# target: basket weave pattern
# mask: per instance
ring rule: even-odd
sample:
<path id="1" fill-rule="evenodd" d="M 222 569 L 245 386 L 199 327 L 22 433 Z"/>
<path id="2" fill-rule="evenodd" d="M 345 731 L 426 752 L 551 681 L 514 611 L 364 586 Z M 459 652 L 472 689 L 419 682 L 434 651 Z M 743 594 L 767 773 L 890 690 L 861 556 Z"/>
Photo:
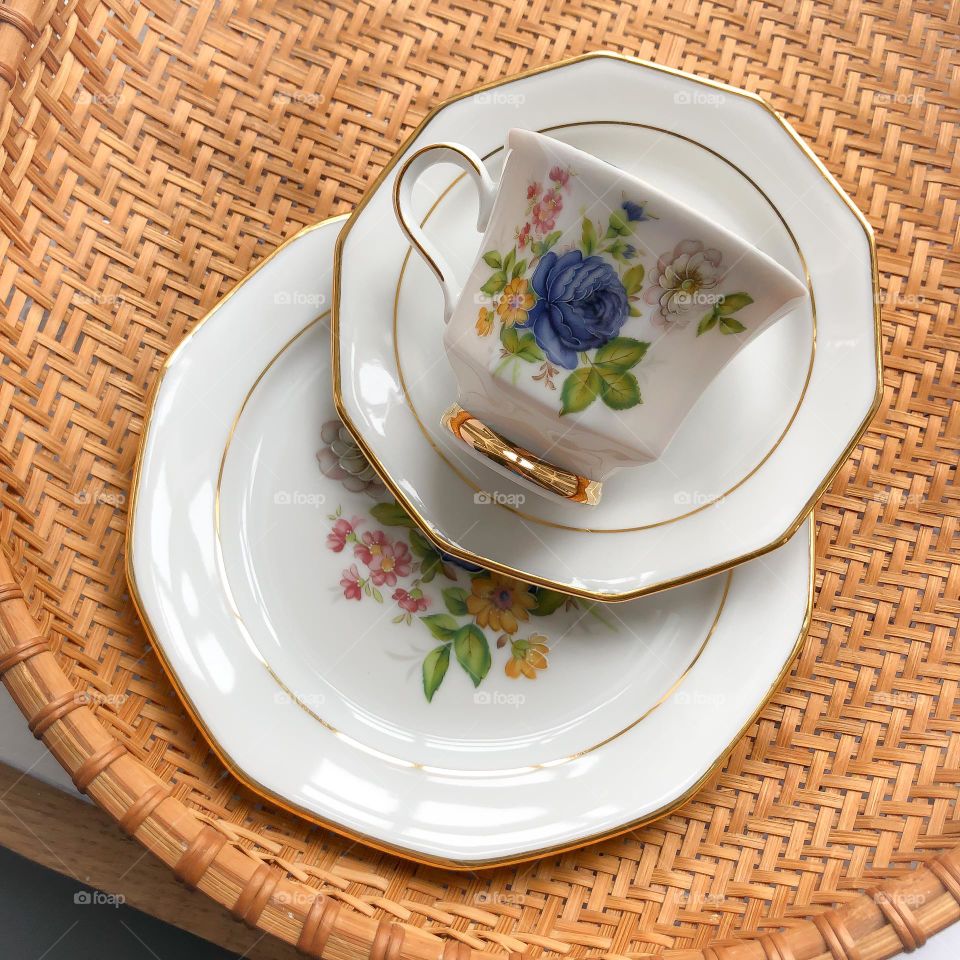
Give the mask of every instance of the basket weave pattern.
<path id="1" fill-rule="evenodd" d="M 0 358 L 0 531 L 0 671 L 35 732 L 89 793 L 185 880 L 219 899 L 240 919 L 335 960 L 469 960 L 472 951 L 639 958 L 648 954 L 778 960 L 886 956 L 960 917 L 960 857 L 948 852 L 957 841 L 960 773 L 960 602 L 958 336 L 957 6 L 947 1 L 781 5 L 747 0 L 490 2 L 176 3 L 171 0 L 4 0 L 0 5 Z M 261 802 L 223 770 L 177 700 L 136 618 L 123 579 L 125 506 L 147 398 L 160 364 L 197 320 L 278 242 L 322 217 L 349 210 L 416 122 L 440 99 L 483 82 L 600 47 L 631 54 L 735 84 L 763 95 L 792 122 L 875 225 L 883 284 L 884 403 L 869 432 L 817 508 L 817 596 L 812 628 L 791 674 L 719 772 L 675 815 L 623 837 L 512 869 L 460 875 L 410 864 L 324 832 Z M 884 880 L 886 895 L 861 895 Z"/>

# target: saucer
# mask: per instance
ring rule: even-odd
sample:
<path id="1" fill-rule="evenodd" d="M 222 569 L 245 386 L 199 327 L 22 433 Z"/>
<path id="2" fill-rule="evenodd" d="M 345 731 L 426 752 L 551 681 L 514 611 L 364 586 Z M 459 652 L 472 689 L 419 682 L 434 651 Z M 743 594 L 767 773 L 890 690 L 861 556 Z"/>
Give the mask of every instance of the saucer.
<path id="1" fill-rule="evenodd" d="M 131 592 L 169 676 L 217 755 L 245 784 L 274 803 L 363 842 L 423 861 L 465 868 L 514 861 L 611 835 L 662 815 L 684 800 L 722 760 L 787 670 L 808 623 L 812 588 L 811 523 L 766 558 L 683 587 L 624 604 L 602 605 L 532 587 L 439 554 L 393 500 L 337 418 L 331 394 L 327 309 L 333 248 L 342 218 L 305 230 L 278 249 L 208 315 L 168 360 L 150 408 L 134 482 L 128 531 L 127 570 Z"/>
<path id="2" fill-rule="evenodd" d="M 880 382 L 874 244 L 867 222 L 784 121 L 753 95 L 637 61 L 600 53 L 514 79 L 449 102 L 432 112 L 369 191 L 339 238 L 333 311 L 335 392 L 339 413 L 384 481 L 434 543 L 453 556 L 582 597 L 615 601 L 640 596 L 730 567 L 782 544 L 795 530 L 855 444 L 878 403 Z M 807 283 L 810 300 L 762 333 L 713 381 L 658 461 L 618 472 L 606 482 L 603 502 L 586 512 L 581 506 L 539 497 L 468 454 L 440 422 L 457 389 L 441 344 L 442 299 L 438 283 L 411 250 L 392 213 L 394 171 L 412 151 L 434 141 L 460 141 L 485 156 L 492 176 L 498 175 L 506 132 L 514 126 L 541 130 L 649 180 L 752 242 Z M 419 178 L 413 200 L 427 219 L 425 230 L 461 278 L 477 251 L 475 192 L 451 167 L 437 166 Z"/>

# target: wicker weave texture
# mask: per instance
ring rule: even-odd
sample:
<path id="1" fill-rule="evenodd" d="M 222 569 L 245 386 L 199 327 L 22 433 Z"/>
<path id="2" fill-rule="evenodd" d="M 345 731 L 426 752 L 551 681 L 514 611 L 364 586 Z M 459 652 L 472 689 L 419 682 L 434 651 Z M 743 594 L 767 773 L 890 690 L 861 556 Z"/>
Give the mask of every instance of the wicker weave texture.
<path id="1" fill-rule="evenodd" d="M 826 952 L 829 933 L 803 920 L 885 879 L 905 879 L 917 863 L 957 842 L 960 771 L 960 603 L 958 333 L 956 320 L 960 7 L 952 3 L 843 2 L 765 3 L 748 0 L 460 2 L 206 3 L 9 0 L 36 34 L 0 15 L 0 225 L 0 358 L 0 520 L 5 556 L 56 659 L 29 647 L 33 628 L 0 586 L 0 653 L 22 648 L 22 662 L 7 664 L 6 681 L 29 717 L 54 697 L 56 665 L 85 700 L 83 708 L 44 716 L 46 743 L 98 798 L 143 840 L 201 886 L 208 863 L 247 864 L 247 903 L 226 888 L 215 894 L 246 917 L 296 942 L 305 910 L 286 928 L 269 885 L 294 878 L 326 893 L 340 910 L 315 908 L 310 936 L 336 957 L 436 956 L 451 941 L 484 951 L 637 957 L 787 929 L 797 958 Z M 414 124 L 442 98 L 482 82 L 600 47 L 635 55 L 744 87 L 765 97 L 790 120 L 868 216 L 877 233 L 883 287 L 884 399 L 880 415 L 817 509 L 818 590 L 812 628 L 791 675 L 717 775 L 679 813 L 621 838 L 510 870 L 458 875 L 416 866 L 340 839 L 259 802 L 221 768 L 167 683 L 129 601 L 122 571 L 126 502 L 146 400 L 160 364 L 197 320 L 278 242 L 322 217 L 349 210 Z M 871 900 L 855 917 L 882 930 L 862 955 L 873 958 L 906 941 L 885 910 Z M 957 906 L 947 896 L 919 911 L 928 928 L 955 919 Z M 191 812 L 186 841 L 177 831 L 173 809 Z M 111 793 L 114 772 L 139 791 Z M 950 880 L 921 878 L 941 898 Z M 107 739 L 84 726 L 92 708 Z"/>

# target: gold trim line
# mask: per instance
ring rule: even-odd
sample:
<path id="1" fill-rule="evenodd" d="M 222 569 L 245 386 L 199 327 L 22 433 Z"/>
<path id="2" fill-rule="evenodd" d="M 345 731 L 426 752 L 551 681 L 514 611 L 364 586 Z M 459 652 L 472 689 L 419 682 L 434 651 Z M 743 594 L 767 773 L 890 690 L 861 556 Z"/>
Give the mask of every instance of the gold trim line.
<path id="1" fill-rule="evenodd" d="M 132 602 L 163 670 L 191 718 L 219 760 L 241 784 L 262 799 L 295 816 L 299 816 L 351 841 L 359 842 L 382 852 L 400 856 L 424 865 L 443 867 L 456 871 L 467 871 L 529 862 L 548 854 L 566 852 L 638 829 L 671 813 L 686 803 L 715 772 L 721 768 L 737 743 L 756 720 L 788 672 L 807 635 L 812 617 L 815 574 L 813 524 L 812 513 L 805 518 L 810 525 L 807 606 L 799 634 L 779 673 L 752 715 L 704 774 L 681 795 L 650 814 L 635 821 L 577 841 L 528 852 L 523 855 L 481 862 L 461 862 L 444 858 L 431 858 L 417 852 L 386 844 L 374 838 L 325 820 L 287 801 L 245 773 L 214 738 L 165 655 L 153 625 L 145 613 L 133 566 L 136 506 L 143 458 L 156 398 L 161 384 L 177 352 L 202 326 L 246 281 L 300 237 L 314 230 L 345 219 L 338 215 L 303 229 L 282 243 L 230 290 L 185 336 L 164 362 L 150 391 L 133 471 L 126 534 L 124 568 Z"/>
<path id="2" fill-rule="evenodd" d="M 602 496 L 602 483 L 558 467 L 538 457 L 529 451 L 514 445 L 457 404 L 453 404 L 442 414 L 441 423 L 453 436 L 490 461 L 551 494 L 576 503 L 596 506 Z"/>
<path id="3" fill-rule="evenodd" d="M 623 54 L 607 51 L 593 51 L 484 84 L 453 96 L 430 110 L 366 191 L 338 237 L 334 257 L 331 352 L 335 404 L 339 416 L 387 487 L 429 539 L 442 550 L 467 563 L 478 564 L 505 575 L 583 598 L 605 602 L 623 602 L 700 579 L 764 555 L 787 542 L 797 531 L 857 445 L 880 406 L 883 386 L 879 300 L 879 283 L 876 242 L 871 225 L 825 166 L 784 118 L 759 95 L 713 80 Z M 340 333 L 339 314 L 343 253 L 348 235 L 367 204 L 429 123 L 446 107 L 478 93 L 593 59 L 615 60 L 678 77 L 757 103 L 780 124 L 854 215 L 864 232 L 870 251 L 873 307 L 876 384 L 873 398 L 864 417 L 835 463 L 781 535 L 764 545 L 709 567 L 633 590 L 614 594 L 588 590 L 567 583 L 517 570 L 510 565 L 477 555 L 448 540 L 427 521 L 398 484 L 394 482 L 374 455 L 347 411 L 343 399 L 340 372 Z"/>
<path id="4" fill-rule="evenodd" d="M 732 168 L 752 186 L 771 208 L 785 229 L 801 263 L 810 300 L 812 335 L 806 374 L 797 402 L 786 423 L 773 445 L 746 474 L 721 493 L 680 514 L 658 521 L 626 527 L 585 527 L 549 520 L 506 502 L 496 501 L 492 506 L 508 511 L 525 520 L 546 527 L 586 533 L 615 534 L 635 532 L 671 525 L 708 509 L 734 492 L 756 474 L 772 456 L 786 437 L 801 409 L 813 374 L 818 332 L 816 299 L 805 255 L 783 215 L 769 197 L 748 174 L 716 151 L 684 135 L 652 125 L 631 121 L 592 120 L 559 124 L 543 128 L 537 132 L 545 133 L 585 126 L 619 126 L 651 130 L 688 143 L 714 156 Z M 394 294 L 393 315 L 393 332 L 394 360 L 401 389 L 412 414 L 427 443 L 456 476 L 476 493 L 482 490 L 469 476 L 450 460 L 428 431 L 407 386 L 404 368 L 400 357 L 399 312 L 400 291 L 412 251 L 408 249 L 403 261 Z M 430 207 L 421 225 L 426 224 L 464 175 L 460 174 L 446 187 Z M 500 146 L 482 157 L 486 161 L 505 148 Z"/>
<path id="5" fill-rule="evenodd" d="M 218 562 L 218 573 L 235 619 L 242 630 L 247 643 L 255 649 L 260 660 L 271 678 L 295 704 L 328 731 L 338 736 L 349 744 L 375 751 L 386 759 L 406 766 L 454 775 L 461 771 L 425 765 L 372 748 L 339 729 L 316 712 L 292 689 L 286 684 L 260 648 L 239 612 L 223 558 L 224 554 L 221 532 L 221 490 L 228 454 L 237 428 L 249 401 L 270 370 L 289 348 L 310 330 L 328 316 L 328 311 L 309 322 L 295 334 L 275 353 L 253 381 L 232 421 L 220 460 L 215 490 L 214 509 L 214 531 Z M 664 693 L 639 716 L 599 742 L 568 755 L 512 769 L 488 771 L 490 775 L 518 774 L 538 769 L 551 768 L 589 754 L 630 731 L 666 701 L 695 666 L 714 634 L 725 606 L 735 572 L 731 570 L 727 574 L 717 608 L 707 632 L 690 661 Z"/>

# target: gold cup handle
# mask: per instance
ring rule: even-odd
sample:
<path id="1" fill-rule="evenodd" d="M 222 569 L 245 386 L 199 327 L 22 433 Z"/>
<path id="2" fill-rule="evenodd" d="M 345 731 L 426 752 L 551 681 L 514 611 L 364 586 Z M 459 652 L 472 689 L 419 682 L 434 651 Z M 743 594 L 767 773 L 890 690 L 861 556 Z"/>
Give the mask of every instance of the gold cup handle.
<path id="1" fill-rule="evenodd" d="M 442 424 L 457 438 L 495 463 L 552 494 L 576 503 L 595 505 L 601 500 L 602 483 L 558 467 L 511 443 L 456 403 L 446 410 L 441 419 Z"/>
<path id="2" fill-rule="evenodd" d="M 440 282 L 444 300 L 444 321 L 449 322 L 461 292 L 446 261 L 427 238 L 412 210 L 411 195 L 416 180 L 434 163 L 450 163 L 461 168 L 469 177 L 477 188 L 479 195 L 478 231 L 483 232 L 486 228 L 498 188 L 490 177 L 480 157 L 467 147 L 453 143 L 438 143 L 419 148 L 407 158 L 394 180 L 393 193 L 394 212 L 401 228 L 414 248 Z"/>

